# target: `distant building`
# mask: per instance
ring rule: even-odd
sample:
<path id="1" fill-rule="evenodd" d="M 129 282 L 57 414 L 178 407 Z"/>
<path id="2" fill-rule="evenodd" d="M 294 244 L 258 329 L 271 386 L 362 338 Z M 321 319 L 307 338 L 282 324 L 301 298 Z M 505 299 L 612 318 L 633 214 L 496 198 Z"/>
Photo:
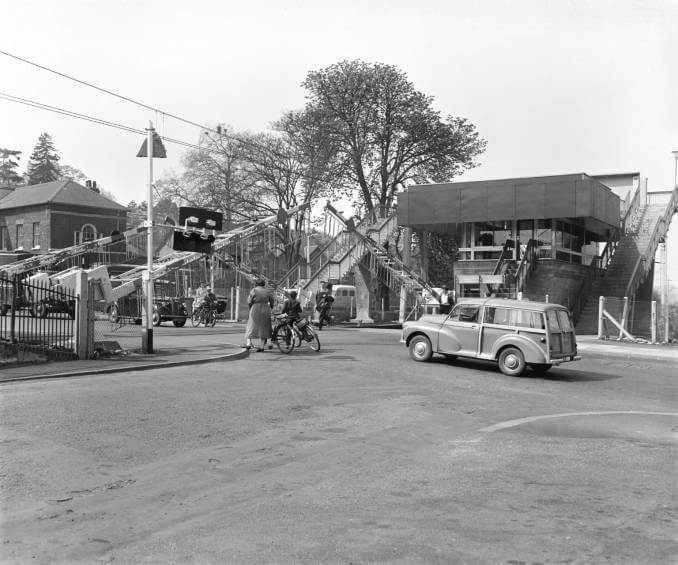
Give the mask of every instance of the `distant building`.
<path id="1" fill-rule="evenodd" d="M 127 218 L 127 208 L 103 196 L 91 188 L 85 187 L 70 179 L 64 179 L 59 181 L 19 187 L 13 190 L 0 190 L 0 264 L 6 264 L 28 256 L 44 253 L 50 250 L 64 248 L 86 241 L 109 235 L 115 231 L 123 232 L 126 228 Z"/>

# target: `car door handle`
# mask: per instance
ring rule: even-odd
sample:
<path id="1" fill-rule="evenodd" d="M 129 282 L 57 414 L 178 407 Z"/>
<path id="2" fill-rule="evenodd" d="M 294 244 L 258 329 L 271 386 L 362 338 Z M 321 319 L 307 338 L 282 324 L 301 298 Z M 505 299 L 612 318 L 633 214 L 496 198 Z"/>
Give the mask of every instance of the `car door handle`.
<path id="1" fill-rule="evenodd" d="M 474 325 L 476 324 L 470 326 L 472 330 L 473 329 L 477 329 L 478 327 L 478 325 Z"/>

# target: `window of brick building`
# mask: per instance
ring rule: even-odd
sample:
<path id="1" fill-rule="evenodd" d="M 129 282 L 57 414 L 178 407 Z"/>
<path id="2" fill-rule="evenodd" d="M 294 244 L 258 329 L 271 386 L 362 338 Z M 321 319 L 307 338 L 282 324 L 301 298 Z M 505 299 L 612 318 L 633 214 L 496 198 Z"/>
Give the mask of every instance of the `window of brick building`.
<path id="1" fill-rule="evenodd" d="M 19 249 L 23 249 L 23 243 L 24 233 L 23 229 L 24 227 L 23 222 L 16 224 L 16 248 Z"/>
<path id="2" fill-rule="evenodd" d="M 85 224 L 81 230 L 81 234 L 80 238 L 81 242 L 85 242 L 90 241 L 96 239 L 96 228 L 91 224 Z"/>
<path id="3" fill-rule="evenodd" d="M 11 246 L 9 236 L 9 231 L 7 226 L 0 226 L 0 250 L 11 250 Z"/>
<path id="4" fill-rule="evenodd" d="M 32 243 L 32 247 L 35 248 L 39 248 L 40 246 L 40 222 L 33 222 Z"/>

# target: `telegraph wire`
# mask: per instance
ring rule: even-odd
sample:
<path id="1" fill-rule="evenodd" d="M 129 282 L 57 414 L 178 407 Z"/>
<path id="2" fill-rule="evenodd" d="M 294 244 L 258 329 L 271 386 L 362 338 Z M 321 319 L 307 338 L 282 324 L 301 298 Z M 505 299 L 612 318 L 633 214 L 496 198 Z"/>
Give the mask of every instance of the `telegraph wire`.
<path id="1" fill-rule="evenodd" d="M 210 132 L 215 133 L 223 139 L 229 140 L 257 149 L 261 149 L 260 144 L 225 133 L 221 127 L 214 129 L 161 110 L 128 97 L 121 95 L 88 82 L 13 54 L 0 49 L 1 54 L 73 81 L 152 111 L 156 112 L 156 124 L 158 120 L 157 116 L 158 112 L 163 115 L 163 130 L 164 128 L 164 116 L 170 117 L 182 122 L 199 128 L 205 133 Z M 114 125 L 98 118 L 80 117 L 87 120 L 136 133 L 140 132 L 145 133 L 139 130 L 118 124 Z M 187 147 L 219 154 L 218 151 L 162 136 L 164 140 Z M 48 106 L 36 103 L 20 102 L 25 104 L 75 117 L 79 117 L 77 113 L 59 109 L 52 109 Z M 299 172 L 299 177 L 314 181 L 321 181 L 323 179 Z M 21 100 L 11 100 L 17 102 Z M 216 140 L 210 137 L 212 141 Z"/>
<path id="2" fill-rule="evenodd" d="M 128 132 L 146 136 L 148 131 L 110 121 L 65 109 L 49 105 L 28 99 L 1 92 L 0 93 L 0 98 L 8 101 L 13 102 L 67 116 L 98 124 Z M 177 145 L 196 150 L 217 155 L 223 154 L 216 149 L 199 145 L 181 140 L 162 136 L 163 140 Z M 257 144 L 231 136 L 225 136 L 221 134 L 224 137 L 253 147 L 260 148 Z M 299 178 L 315 181 L 322 181 L 319 177 L 309 175 L 302 172 L 296 173 Z M 209 140 L 216 141 L 211 136 Z"/>
<path id="3" fill-rule="evenodd" d="M 260 146 L 253 142 L 225 133 L 220 127 L 216 129 L 212 128 L 161 110 L 157 108 L 127 97 L 64 73 L 10 53 L 0 49 L 0 54 L 4 55 L 78 83 L 123 100 L 155 112 L 156 116 L 156 124 L 158 121 L 157 114 L 160 113 L 163 117 L 163 130 L 164 128 L 164 116 L 170 117 L 187 124 L 198 128 L 206 133 L 211 132 L 218 135 L 223 138 L 255 148 L 260 150 Z M 204 150 L 206 149 L 196 145 L 186 144 L 186 146 Z M 162 138 L 175 143 L 182 144 L 186 143 L 168 139 L 163 136 Z"/>
<path id="4" fill-rule="evenodd" d="M 143 135 L 147 135 L 146 131 L 110 121 L 65 109 L 52 106 L 31 100 L 0 92 L 0 99 L 18 103 L 67 116 L 76 118 L 111 127 L 132 133 Z M 205 151 L 215 152 L 216 151 L 181 140 L 163 137 L 166 141 L 187 147 Z"/>
<path id="5" fill-rule="evenodd" d="M 185 123 L 199 128 L 204 129 L 218 133 L 217 131 L 192 121 L 188 120 L 125 96 L 116 93 L 88 82 L 39 64 L 0 49 L 0 54 L 2 54 L 20 61 L 65 78 L 107 94 L 142 107 L 178 120 Z"/>

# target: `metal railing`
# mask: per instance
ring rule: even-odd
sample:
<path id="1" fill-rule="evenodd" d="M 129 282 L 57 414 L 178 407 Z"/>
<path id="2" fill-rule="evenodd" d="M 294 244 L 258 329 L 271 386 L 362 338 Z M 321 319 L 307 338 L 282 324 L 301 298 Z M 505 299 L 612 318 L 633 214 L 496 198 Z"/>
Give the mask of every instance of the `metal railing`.
<path id="1" fill-rule="evenodd" d="M 515 274 L 516 284 L 516 290 L 519 292 L 523 290 L 530 275 L 536 268 L 538 260 L 538 256 L 536 251 L 537 243 L 535 239 L 530 239 L 523 254 Z"/>
<path id="2" fill-rule="evenodd" d="M 658 246 L 660 237 L 665 236 L 678 203 L 678 190 L 674 190 L 667 204 L 663 215 L 658 218 L 654 225 L 650 238 L 646 252 L 638 257 L 635 264 L 624 295 L 628 297 L 632 297 L 647 275 Z M 663 224 L 664 228 L 660 233 L 660 228 Z"/>
<path id="3" fill-rule="evenodd" d="M 16 275 L 8 276 L 0 273 L 0 341 L 13 347 L 46 353 L 52 359 L 70 359 L 77 358 L 75 342 L 75 320 L 79 306 L 79 300 L 74 291 L 68 288 L 51 287 L 40 283 L 32 283 Z"/>

